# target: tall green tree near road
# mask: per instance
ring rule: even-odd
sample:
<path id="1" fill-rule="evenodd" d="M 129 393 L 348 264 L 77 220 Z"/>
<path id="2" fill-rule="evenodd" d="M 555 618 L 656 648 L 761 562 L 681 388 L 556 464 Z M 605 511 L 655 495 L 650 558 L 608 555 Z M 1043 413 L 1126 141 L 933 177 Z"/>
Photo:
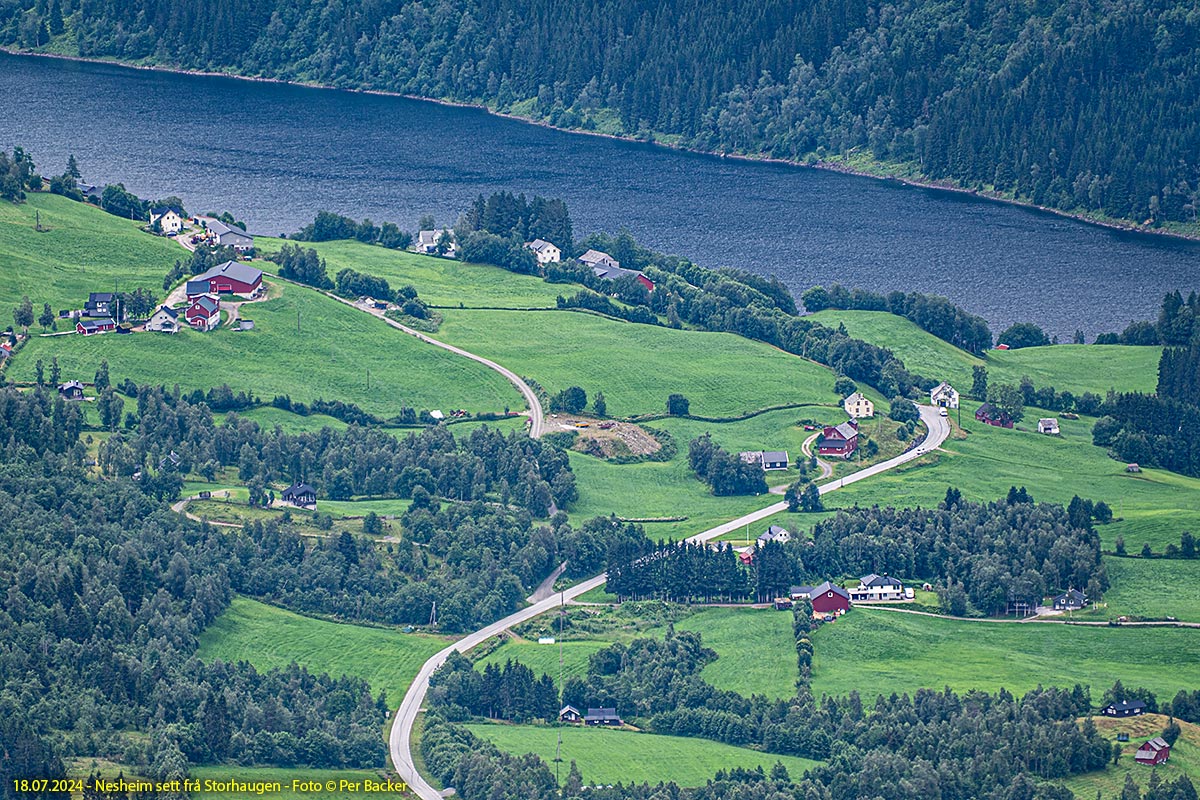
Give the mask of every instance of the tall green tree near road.
<path id="1" fill-rule="evenodd" d="M 55 324 L 56 317 L 49 303 L 45 303 L 41 314 L 38 318 L 38 323 L 43 330 L 51 329 Z"/>
<path id="2" fill-rule="evenodd" d="M 13 313 L 14 321 L 17 326 L 21 327 L 24 333 L 28 333 L 28 329 L 34 324 L 34 313 L 32 303 L 28 296 L 23 296 L 20 305 L 15 308 Z"/>
<path id="3" fill-rule="evenodd" d="M 607 408 L 606 401 L 602 392 L 597 392 L 593 400 L 593 410 L 596 416 L 603 417 L 607 415 Z"/>
<path id="4" fill-rule="evenodd" d="M 989 390 L 990 401 L 995 407 L 1008 414 L 1014 422 L 1019 422 L 1024 416 L 1024 399 L 1022 393 L 1017 386 L 1007 384 L 998 384 Z"/>

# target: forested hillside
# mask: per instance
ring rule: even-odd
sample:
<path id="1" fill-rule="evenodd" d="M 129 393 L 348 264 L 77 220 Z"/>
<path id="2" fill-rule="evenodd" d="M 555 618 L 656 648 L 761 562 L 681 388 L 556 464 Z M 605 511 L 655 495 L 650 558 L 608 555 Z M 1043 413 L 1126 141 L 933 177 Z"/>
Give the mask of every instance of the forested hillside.
<path id="1" fill-rule="evenodd" d="M 480 102 L 568 127 L 661 137 L 703 149 L 809 160 L 866 152 L 879 161 L 903 164 L 923 175 L 1059 208 L 1151 222 L 1195 221 L 1200 170 L 1200 16 L 1173 0 L 1120 0 L 1099 6 L 1083 0 L 1028 3 L 1011 0 L 969 0 L 965 2 L 846 0 L 732 0 L 579 0 L 441 0 L 290 3 L 270 0 L 0 0 L 0 42 L 12 46 Z"/>

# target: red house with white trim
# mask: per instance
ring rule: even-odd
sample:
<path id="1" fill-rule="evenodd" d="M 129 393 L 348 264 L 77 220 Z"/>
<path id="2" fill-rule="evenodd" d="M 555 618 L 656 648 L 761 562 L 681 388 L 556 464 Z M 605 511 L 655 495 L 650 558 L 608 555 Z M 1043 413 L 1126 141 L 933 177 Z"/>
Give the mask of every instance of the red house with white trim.
<path id="1" fill-rule="evenodd" d="M 1156 737 L 1141 745 L 1135 753 L 1135 759 L 1137 763 L 1151 766 L 1165 763 L 1169 760 L 1170 746 L 1162 737 Z"/>
<path id="2" fill-rule="evenodd" d="M 858 423 L 854 419 L 837 426 L 825 426 L 818 446 L 818 454 L 824 455 L 847 458 L 857 450 Z"/>
<path id="3" fill-rule="evenodd" d="M 219 325 L 220 319 L 220 303 L 218 299 L 204 294 L 192 301 L 185 311 L 185 318 L 188 324 L 201 331 L 211 331 Z"/>
<path id="4" fill-rule="evenodd" d="M 850 594 L 843 588 L 827 581 L 816 587 L 803 586 L 791 587 L 790 594 L 792 600 L 808 599 L 811 603 L 815 612 L 822 614 L 829 614 L 849 611 L 851 604 Z"/>

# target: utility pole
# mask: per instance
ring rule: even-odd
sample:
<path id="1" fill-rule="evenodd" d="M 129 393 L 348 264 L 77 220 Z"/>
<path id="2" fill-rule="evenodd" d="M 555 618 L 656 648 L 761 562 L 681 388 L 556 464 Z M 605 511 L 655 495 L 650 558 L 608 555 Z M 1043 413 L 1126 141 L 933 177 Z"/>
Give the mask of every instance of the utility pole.
<path id="1" fill-rule="evenodd" d="M 297 333 L 300 334 L 301 330 L 301 310 L 297 307 Z"/>

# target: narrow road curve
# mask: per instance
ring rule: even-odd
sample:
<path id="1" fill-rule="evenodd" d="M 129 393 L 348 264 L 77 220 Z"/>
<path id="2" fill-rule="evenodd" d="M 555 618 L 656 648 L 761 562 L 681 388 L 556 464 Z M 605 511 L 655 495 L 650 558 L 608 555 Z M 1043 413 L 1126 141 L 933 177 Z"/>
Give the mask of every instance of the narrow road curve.
<path id="1" fill-rule="evenodd" d="M 832 475 L 833 466 L 829 463 L 817 458 L 817 464 L 820 470 L 820 474 L 816 480 L 823 480 L 827 479 Z M 812 456 L 811 446 L 822 433 L 815 433 L 804 441 L 801 447 L 803 454 L 807 458 Z"/>
<path id="2" fill-rule="evenodd" d="M 601 574 L 530 606 L 472 633 L 436 654 L 424 664 L 408 690 L 396 714 L 389 737 L 390 756 L 398 774 L 416 796 L 426 800 L 441 800 L 442 795 L 419 774 L 412 760 L 412 730 L 429 688 L 429 679 L 453 652 L 464 653 L 494 636 L 554 609 L 605 583 L 607 575 Z M 921 457 L 940 446 L 951 432 L 948 421 L 940 416 L 936 407 L 917 406 L 929 432 L 922 443 L 900 455 L 843 478 L 817 487 L 822 495 Z M 704 543 L 785 510 L 787 501 L 781 501 L 690 537 L 688 542 Z"/>
<path id="3" fill-rule="evenodd" d="M 510 381 L 522 395 L 529 409 L 530 423 L 528 434 L 535 439 L 541 438 L 544 432 L 544 412 L 537 395 L 517 374 L 495 362 L 460 348 L 433 338 L 424 333 L 388 318 L 383 310 L 367 307 L 334 294 L 303 285 L 278 276 L 271 276 L 276 280 L 311 289 L 352 308 L 371 314 L 386 324 L 419 340 L 481 364 L 498 373 Z"/>

